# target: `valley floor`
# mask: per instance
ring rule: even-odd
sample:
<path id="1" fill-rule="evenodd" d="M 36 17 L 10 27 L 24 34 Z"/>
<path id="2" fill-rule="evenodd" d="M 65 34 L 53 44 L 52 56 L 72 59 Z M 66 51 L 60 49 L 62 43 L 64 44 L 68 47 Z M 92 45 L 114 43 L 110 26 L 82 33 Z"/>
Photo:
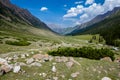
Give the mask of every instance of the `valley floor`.
<path id="1" fill-rule="evenodd" d="M 13 70 L 1 76 L 0 75 L 0 80 L 106 80 L 101 78 L 110 78 L 112 80 L 120 80 L 120 63 L 118 62 L 113 62 L 109 60 L 92 60 L 84 58 L 78 57 L 69 57 L 51 56 L 46 53 L 49 51 L 55 49 L 59 47 L 76 47 L 89 46 L 93 47 L 98 48 L 106 47 L 112 49 L 112 47 L 110 46 L 105 45 L 97 43 L 88 43 L 88 39 L 89 41 L 91 37 L 90 35 L 86 35 L 82 36 L 75 36 L 59 37 L 59 40 L 55 41 L 51 41 L 45 40 L 47 41 L 41 40 L 35 41 L 31 41 L 32 44 L 28 46 L 15 46 L 4 44 L 6 43 L 0 44 L 0 58 L 3 59 L 7 60 L 8 64 L 14 66 L 18 65 L 20 66 L 20 70 L 18 73 L 14 73 Z M 120 52 L 120 51 L 118 51 L 112 50 L 118 53 L 119 55 L 116 55 L 116 58 L 120 58 Z M 6 38 L 2 40 L 4 41 L 5 39 L 9 39 L 7 38 Z"/>

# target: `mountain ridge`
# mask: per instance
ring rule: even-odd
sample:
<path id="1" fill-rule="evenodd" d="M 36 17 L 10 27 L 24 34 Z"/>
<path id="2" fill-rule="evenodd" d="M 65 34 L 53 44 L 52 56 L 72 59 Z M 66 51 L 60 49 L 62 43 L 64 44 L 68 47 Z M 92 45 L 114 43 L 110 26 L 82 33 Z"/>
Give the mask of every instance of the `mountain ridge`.
<path id="1" fill-rule="evenodd" d="M 13 4 L 11 4 L 10 0 L 2 0 L 0 1 L 1 7 L 2 12 L 1 10 L 0 12 L 0 16 L 1 18 L 5 17 L 9 17 L 9 21 L 11 21 L 15 20 L 19 22 L 22 22 L 18 20 L 22 20 L 24 24 L 25 21 L 26 23 L 33 26 L 37 28 L 46 29 L 52 31 L 47 25 L 34 16 L 26 9 L 20 8 Z M 16 17 L 16 18 L 13 19 L 12 15 Z M 6 14 L 7 11 L 8 13 L 8 15 L 4 15 Z M 5 10 L 2 9 L 6 9 L 6 13 Z"/>

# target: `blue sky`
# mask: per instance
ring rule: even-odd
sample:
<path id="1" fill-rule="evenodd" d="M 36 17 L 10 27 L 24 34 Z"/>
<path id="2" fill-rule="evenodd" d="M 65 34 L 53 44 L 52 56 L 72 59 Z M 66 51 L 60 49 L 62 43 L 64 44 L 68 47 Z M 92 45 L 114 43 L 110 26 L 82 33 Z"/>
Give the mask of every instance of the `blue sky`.
<path id="1" fill-rule="evenodd" d="M 55 24 L 65 27 L 72 27 L 79 24 L 86 22 L 98 15 L 101 14 L 102 14 L 108 11 L 109 10 L 110 10 L 117 6 L 115 5 L 120 5 L 115 3 L 117 2 L 114 2 L 117 1 L 118 1 L 119 4 L 120 1 L 120 0 L 15 0 L 11 0 L 12 3 L 22 8 L 28 9 L 33 15 L 37 17 L 44 22 L 48 24 Z M 112 7 L 107 4 L 109 3 L 113 6 Z M 110 1 L 113 1 L 113 2 L 110 3 Z"/>

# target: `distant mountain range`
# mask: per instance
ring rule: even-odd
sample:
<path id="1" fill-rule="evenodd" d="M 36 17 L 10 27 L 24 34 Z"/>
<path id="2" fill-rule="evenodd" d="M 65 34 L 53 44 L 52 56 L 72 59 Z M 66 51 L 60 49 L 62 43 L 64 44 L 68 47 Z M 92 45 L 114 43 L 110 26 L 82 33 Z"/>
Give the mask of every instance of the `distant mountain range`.
<path id="1" fill-rule="evenodd" d="M 74 29 L 73 27 L 69 27 L 65 28 L 59 25 L 55 24 L 51 24 L 53 23 L 49 24 L 48 23 L 48 27 L 49 27 L 55 32 L 61 35 L 64 35 L 68 33 Z"/>

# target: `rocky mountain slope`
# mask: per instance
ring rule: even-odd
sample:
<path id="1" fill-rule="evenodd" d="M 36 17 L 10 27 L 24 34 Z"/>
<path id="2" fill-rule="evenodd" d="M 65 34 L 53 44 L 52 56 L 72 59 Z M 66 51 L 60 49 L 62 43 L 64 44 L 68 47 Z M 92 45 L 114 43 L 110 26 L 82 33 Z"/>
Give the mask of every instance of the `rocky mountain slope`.
<path id="1" fill-rule="evenodd" d="M 58 39 L 56 38 L 58 35 L 56 37 L 56 33 L 49 28 L 45 23 L 41 21 L 30 13 L 27 9 L 20 8 L 17 6 L 11 3 L 10 0 L 0 0 L 0 36 L 5 37 L 3 36 L 12 37 L 23 39 L 27 39 L 28 41 L 28 38 L 31 39 L 33 38 L 34 40 L 36 36 L 37 40 L 38 38 L 43 40 L 47 40 L 45 39 L 49 40 Z"/>
<path id="2" fill-rule="evenodd" d="M 16 6 L 17 5 L 10 4 L 12 3 L 8 0 L 0 0 L 0 18 L 10 22 L 22 23 L 23 24 L 28 24 L 35 27 L 43 29 L 51 30 L 52 29 L 48 28 L 48 26 L 37 18 L 30 13 L 27 9 L 23 9 Z"/>

